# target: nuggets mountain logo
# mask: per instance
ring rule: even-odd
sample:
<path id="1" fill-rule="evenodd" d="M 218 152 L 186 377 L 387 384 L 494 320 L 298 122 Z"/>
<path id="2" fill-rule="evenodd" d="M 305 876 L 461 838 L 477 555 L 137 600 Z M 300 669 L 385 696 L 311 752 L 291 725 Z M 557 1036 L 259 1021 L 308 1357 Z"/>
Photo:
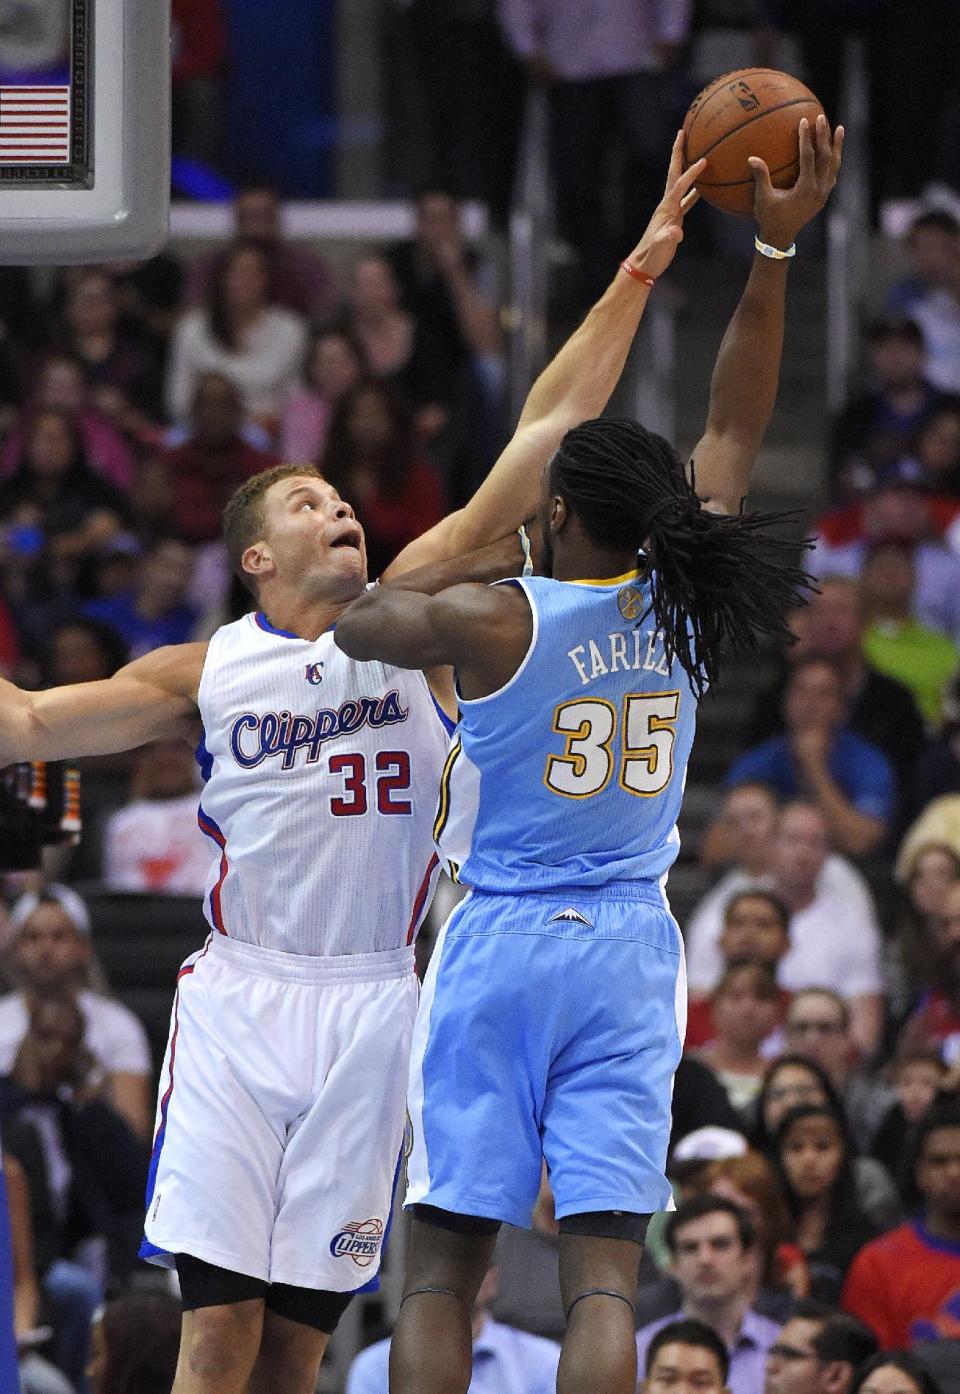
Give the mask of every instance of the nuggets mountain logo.
<path id="1" fill-rule="evenodd" d="M 378 1218 L 371 1218 L 360 1222 L 354 1221 L 347 1222 L 334 1236 L 330 1244 L 330 1253 L 335 1257 L 346 1257 L 352 1259 L 357 1266 L 363 1268 L 368 1267 L 377 1257 L 383 1238 L 384 1226 Z"/>

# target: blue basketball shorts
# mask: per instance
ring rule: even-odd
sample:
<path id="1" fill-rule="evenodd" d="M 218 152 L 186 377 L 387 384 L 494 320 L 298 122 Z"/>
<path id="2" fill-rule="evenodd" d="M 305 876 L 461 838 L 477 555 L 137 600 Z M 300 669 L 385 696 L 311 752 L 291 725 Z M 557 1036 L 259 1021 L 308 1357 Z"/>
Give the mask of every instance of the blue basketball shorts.
<path id="1" fill-rule="evenodd" d="M 686 983 L 681 935 L 660 888 L 652 883 L 620 883 L 602 888 L 516 895 L 470 892 L 443 926 L 426 976 L 414 1033 L 408 1100 L 410 1126 L 406 1205 L 422 1204 L 528 1227 L 546 1159 L 558 1218 L 605 1209 L 648 1213 L 669 1207 L 671 1194 L 665 1175 L 674 1073 L 681 1055 L 686 1013 Z"/>

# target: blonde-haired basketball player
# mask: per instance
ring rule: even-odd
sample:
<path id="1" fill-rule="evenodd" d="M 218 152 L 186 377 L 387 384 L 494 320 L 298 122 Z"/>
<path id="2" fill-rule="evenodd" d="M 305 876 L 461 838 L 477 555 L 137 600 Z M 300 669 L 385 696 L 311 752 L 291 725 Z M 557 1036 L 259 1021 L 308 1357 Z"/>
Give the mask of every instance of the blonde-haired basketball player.
<path id="1" fill-rule="evenodd" d="M 363 532 L 347 502 L 313 469 L 288 465 L 243 484 L 225 511 L 225 534 L 233 563 L 257 599 L 258 609 L 202 643 L 155 651 L 103 682 L 30 694 L 0 683 L 0 761 L 107 753 L 175 734 L 195 740 L 207 782 L 198 816 L 214 850 L 205 906 L 212 934 L 180 971 L 160 1096 L 146 1223 L 146 1255 L 178 1268 L 185 1312 L 175 1394 L 310 1394 L 327 1340 L 352 1294 L 377 1274 L 403 1129 L 407 1065 L 416 999 L 412 944 L 436 871 L 431 825 L 453 706 L 449 673 L 424 675 L 377 662 L 357 664 L 335 647 L 331 630 L 367 582 Z M 515 434 L 472 501 L 406 549 L 384 579 L 432 564 L 438 590 L 456 579 L 485 579 L 523 560 L 514 530 L 534 509 L 541 469 L 569 427 L 601 412 L 618 378 L 649 292 L 647 284 L 621 273 L 531 391 Z M 629 261 L 637 276 L 654 278 L 671 264 L 700 165 L 683 173 L 678 137 L 663 199 Z M 494 557 L 454 566 L 450 560 L 506 537 Z"/>

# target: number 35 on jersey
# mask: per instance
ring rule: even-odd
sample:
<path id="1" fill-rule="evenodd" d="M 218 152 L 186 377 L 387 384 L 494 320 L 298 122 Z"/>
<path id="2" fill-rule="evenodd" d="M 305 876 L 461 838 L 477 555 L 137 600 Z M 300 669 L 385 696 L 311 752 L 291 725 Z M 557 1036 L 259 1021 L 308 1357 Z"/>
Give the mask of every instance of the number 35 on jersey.
<path id="1" fill-rule="evenodd" d="M 673 753 L 681 696 L 679 689 L 665 692 L 626 694 L 620 709 L 602 697 L 581 697 L 559 704 L 553 714 L 552 730 L 565 738 L 564 752 L 547 757 L 543 783 L 554 793 L 570 799 L 588 799 L 601 793 L 615 776 L 621 789 L 638 797 L 655 797 L 665 789 L 673 774 Z"/>

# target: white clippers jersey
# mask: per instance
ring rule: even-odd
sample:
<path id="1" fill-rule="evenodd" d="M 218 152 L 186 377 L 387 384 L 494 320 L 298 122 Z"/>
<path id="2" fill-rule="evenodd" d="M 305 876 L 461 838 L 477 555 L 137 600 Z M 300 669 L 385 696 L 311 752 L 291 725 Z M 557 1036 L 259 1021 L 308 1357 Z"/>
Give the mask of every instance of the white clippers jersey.
<path id="1" fill-rule="evenodd" d="M 198 692 L 204 732 L 197 754 L 206 783 L 197 817 L 216 847 L 203 905 L 212 928 L 238 940 L 299 955 L 328 956 L 386 951 L 412 941 L 429 901 L 437 865 L 432 838 L 437 792 L 453 724 L 439 712 L 423 674 L 374 662 L 358 663 L 336 648 L 331 629 L 312 642 L 272 627 L 262 614 L 251 614 L 216 631 L 210 642 Z"/>

